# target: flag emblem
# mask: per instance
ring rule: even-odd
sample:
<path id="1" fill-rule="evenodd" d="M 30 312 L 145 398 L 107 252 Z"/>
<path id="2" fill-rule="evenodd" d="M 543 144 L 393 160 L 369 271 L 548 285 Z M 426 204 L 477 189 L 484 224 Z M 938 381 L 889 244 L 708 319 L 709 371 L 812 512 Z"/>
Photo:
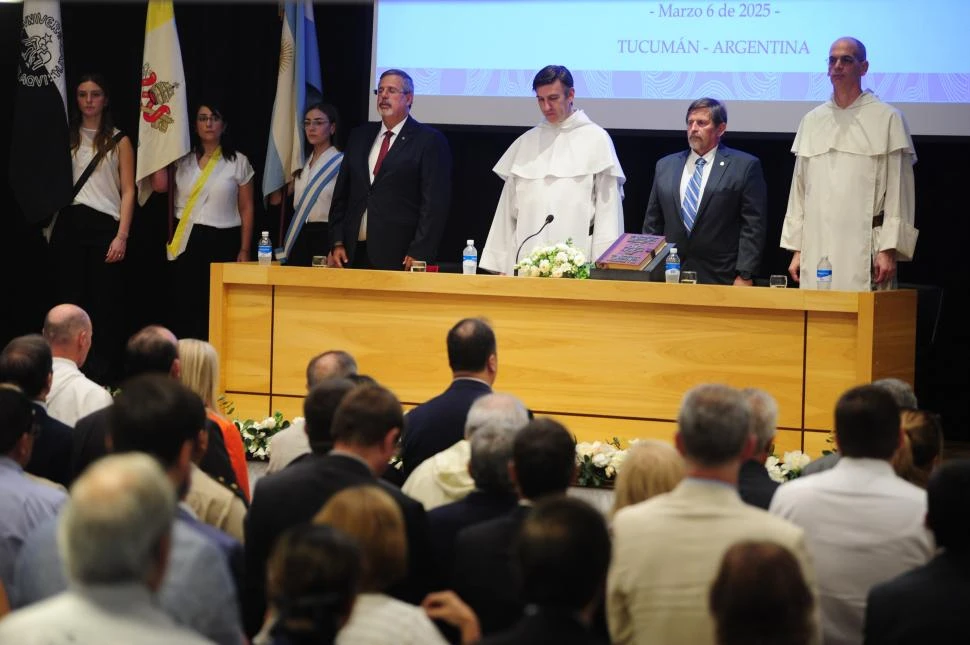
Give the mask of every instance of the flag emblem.
<path id="1" fill-rule="evenodd" d="M 168 127 L 174 123 L 168 103 L 174 96 L 179 87 L 181 83 L 158 80 L 156 73 L 151 68 L 150 63 L 146 62 L 143 67 L 142 78 L 141 106 L 142 118 L 153 128 L 163 133 L 167 133 Z"/>

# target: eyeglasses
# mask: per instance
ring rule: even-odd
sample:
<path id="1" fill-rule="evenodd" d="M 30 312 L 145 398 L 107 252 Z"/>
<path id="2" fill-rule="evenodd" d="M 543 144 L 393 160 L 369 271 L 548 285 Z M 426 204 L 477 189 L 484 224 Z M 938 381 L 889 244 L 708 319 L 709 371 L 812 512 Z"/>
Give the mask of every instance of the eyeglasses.
<path id="1" fill-rule="evenodd" d="M 380 87 L 372 91 L 376 94 L 374 95 L 387 94 L 391 96 L 395 96 L 399 94 L 407 94 L 406 90 L 402 90 L 395 87 Z"/>
<path id="2" fill-rule="evenodd" d="M 204 123 L 208 122 L 217 123 L 222 121 L 222 117 L 218 115 L 214 114 L 201 114 L 197 116 L 197 121 L 200 123 Z"/>
<path id="3" fill-rule="evenodd" d="M 303 122 L 304 128 L 315 127 L 323 127 L 329 124 L 329 121 L 324 119 L 308 119 Z"/>
<path id="4" fill-rule="evenodd" d="M 850 55 L 843 55 L 839 57 L 831 56 L 827 58 L 828 67 L 834 67 L 837 63 L 841 62 L 844 66 L 848 66 L 861 61 L 855 57 Z"/>

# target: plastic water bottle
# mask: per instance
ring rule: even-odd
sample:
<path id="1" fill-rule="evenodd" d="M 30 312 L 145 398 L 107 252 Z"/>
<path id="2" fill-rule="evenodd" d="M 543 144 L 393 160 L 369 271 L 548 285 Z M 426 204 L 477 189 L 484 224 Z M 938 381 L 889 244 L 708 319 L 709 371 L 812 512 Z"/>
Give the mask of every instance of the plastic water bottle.
<path id="1" fill-rule="evenodd" d="M 666 258 L 665 269 L 665 277 L 667 283 L 680 283 L 681 267 L 681 261 L 675 245 L 672 245 Z"/>
<path id="2" fill-rule="evenodd" d="M 827 255 L 823 255 L 818 262 L 816 273 L 817 289 L 820 290 L 830 290 L 832 281 L 832 266 Z"/>
<path id="3" fill-rule="evenodd" d="M 268 265 L 272 262 L 273 254 L 273 250 L 268 231 L 262 231 L 257 250 L 258 263 L 262 265 Z"/>
<path id="4" fill-rule="evenodd" d="M 478 261 L 478 252 L 474 245 L 474 240 L 468 239 L 466 242 L 467 245 L 464 249 L 462 255 L 462 266 L 463 274 L 468 275 L 474 275 L 477 273 Z"/>

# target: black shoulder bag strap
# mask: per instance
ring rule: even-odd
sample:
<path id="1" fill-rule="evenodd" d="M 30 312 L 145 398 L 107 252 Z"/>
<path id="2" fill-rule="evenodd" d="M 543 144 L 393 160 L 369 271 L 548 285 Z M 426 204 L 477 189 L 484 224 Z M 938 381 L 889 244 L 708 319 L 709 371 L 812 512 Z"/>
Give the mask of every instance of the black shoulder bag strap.
<path id="1" fill-rule="evenodd" d="M 69 203 L 73 201 L 96 168 L 99 163 L 104 156 L 104 152 L 99 150 L 72 188 L 72 195 Z M 124 137 L 124 133 L 120 131 L 111 138 L 117 144 Z"/>

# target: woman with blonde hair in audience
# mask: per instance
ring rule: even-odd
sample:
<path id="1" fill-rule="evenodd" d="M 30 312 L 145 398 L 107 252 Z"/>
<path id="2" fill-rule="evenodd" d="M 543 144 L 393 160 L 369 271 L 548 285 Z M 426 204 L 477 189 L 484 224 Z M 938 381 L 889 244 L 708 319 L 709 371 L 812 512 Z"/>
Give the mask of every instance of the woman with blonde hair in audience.
<path id="1" fill-rule="evenodd" d="M 719 571 L 709 592 L 709 608 L 715 622 L 717 645 L 808 645 L 814 642 L 816 630 L 813 595 L 793 554 L 781 545 L 769 542 L 739 542 L 730 547 L 724 554 Z"/>
<path id="2" fill-rule="evenodd" d="M 390 494 L 373 484 L 346 489 L 334 495 L 314 518 L 313 523 L 329 525 L 355 538 L 361 551 L 362 570 L 359 595 L 349 620 L 336 639 L 337 645 L 358 645 L 362 643 L 393 643 L 397 645 L 443 645 L 447 643 L 425 612 L 420 608 L 395 599 L 384 592 L 405 576 L 407 567 L 407 541 L 403 513 Z M 463 629 L 464 642 L 476 642 L 479 635 Z"/>
<path id="3" fill-rule="evenodd" d="M 918 486 L 925 489 L 931 474 L 941 464 L 943 445 L 943 431 L 939 415 L 924 410 L 910 409 L 903 409 L 900 416 L 903 433 L 903 440 L 893 457 L 892 464 L 897 475 Z"/>
<path id="4" fill-rule="evenodd" d="M 654 440 L 641 440 L 633 444 L 629 449 L 617 476 L 614 492 L 614 502 L 612 514 L 627 506 L 639 503 L 659 494 L 671 491 L 685 477 L 685 465 L 682 457 L 673 446 L 662 441 Z"/>
<path id="5" fill-rule="evenodd" d="M 180 339 L 178 343 L 178 354 L 180 366 L 180 378 L 183 384 L 198 395 L 202 399 L 205 406 L 208 419 L 218 426 L 235 475 L 238 486 L 245 501 L 250 502 L 250 490 L 245 449 L 240 433 L 233 422 L 214 409 L 217 398 L 218 370 L 218 356 L 214 347 L 208 342 L 196 339 Z"/>

